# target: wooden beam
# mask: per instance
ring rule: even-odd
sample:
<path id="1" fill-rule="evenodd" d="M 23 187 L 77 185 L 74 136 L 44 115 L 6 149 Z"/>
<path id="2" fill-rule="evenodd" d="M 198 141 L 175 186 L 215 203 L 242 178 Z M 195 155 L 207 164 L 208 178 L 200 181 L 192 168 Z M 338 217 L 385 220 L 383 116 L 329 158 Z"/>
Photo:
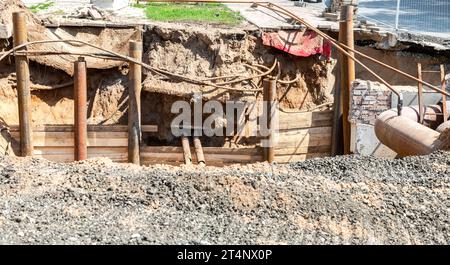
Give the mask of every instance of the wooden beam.
<path id="1" fill-rule="evenodd" d="M 289 163 L 303 161 L 307 159 L 313 158 L 330 156 L 330 154 L 328 153 L 310 153 L 306 154 L 292 155 L 281 156 L 277 156 L 275 157 L 275 161 L 278 163 Z"/>
<path id="2" fill-rule="evenodd" d="M 126 132 L 128 136 L 128 125 L 87 125 L 88 132 Z M 32 128 L 33 132 L 74 132 L 74 125 L 39 125 Z M 158 132 L 158 125 L 142 125 L 142 132 Z M 12 132 L 19 132 L 20 130 L 19 125 L 11 125 L 9 129 Z"/>
<path id="3" fill-rule="evenodd" d="M 267 137 L 268 145 L 265 149 L 265 158 L 267 162 L 272 163 L 274 160 L 274 144 L 275 146 L 274 138 L 275 136 L 273 131 L 276 125 L 275 122 L 276 122 L 275 117 L 277 109 L 276 108 L 276 81 L 274 80 L 265 78 L 263 81 L 263 97 L 264 103 L 267 107 L 267 124 L 269 132 L 269 136 Z"/>
<path id="4" fill-rule="evenodd" d="M 292 130 L 305 128 L 320 127 L 328 127 L 333 125 L 333 111 L 322 111 L 320 112 L 316 112 L 294 113 L 286 113 L 280 112 L 279 117 L 279 131 L 288 130 Z"/>
<path id="5" fill-rule="evenodd" d="M 424 112 L 423 93 L 423 86 L 421 82 L 419 82 L 418 85 L 418 97 L 419 115 L 419 123 L 423 124 L 424 116 Z M 418 63 L 417 66 L 418 79 L 421 80 L 422 80 L 422 67 L 421 63 Z"/>
<path id="6" fill-rule="evenodd" d="M 447 96 L 444 94 L 442 94 L 442 112 L 444 116 L 442 117 L 444 118 L 443 122 L 447 121 L 448 116 L 447 103 Z M 440 70 L 441 88 L 442 90 L 446 91 L 446 86 L 445 71 L 445 67 L 442 63 L 440 66 Z"/>
<path id="7" fill-rule="evenodd" d="M 233 164 L 242 164 L 258 162 L 263 160 L 260 149 L 258 148 L 237 148 L 215 147 L 203 147 L 204 156 L 210 166 Z M 184 162 L 183 147 L 165 146 L 147 146 L 145 147 L 141 147 L 141 161 L 144 165 L 161 163 L 168 164 L 180 164 Z M 192 161 L 194 163 L 198 162 L 195 156 Z M 194 152 L 196 148 L 190 148 L 190 152 Z"/>
<path id="8" fill-rule="evenodd" d="M 285 148 L 279 147 L 275 148 L 275 155 L 277 156 L 290 155 L 302 154 L 315 153 L 330 153 L 331 151 L 331 146 L 329 145 L 323 145 L 321 146 L 309 146 L 289 147 Z"/>

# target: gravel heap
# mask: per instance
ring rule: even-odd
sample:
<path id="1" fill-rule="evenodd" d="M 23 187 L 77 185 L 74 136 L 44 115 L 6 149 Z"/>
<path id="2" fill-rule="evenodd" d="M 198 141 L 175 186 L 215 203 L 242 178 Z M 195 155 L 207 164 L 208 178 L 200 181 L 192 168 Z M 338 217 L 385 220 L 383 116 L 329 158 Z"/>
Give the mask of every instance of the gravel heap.
<path id="1" fill-rule="evenodd" d="M 49 244 L 416 244 L 450 244 L 450 153 L 440 152 L 427 156 L 390 160 L 366 157 L 348 156 L 309 160 L 305 162 L 283 165 L 260 163 L 251 165 L 216 168 L 175 167 L 160 165 L 141 167 L 125 164 L 116 164 L 106 159 L 98 159 L 68 164 L 53 163 L 42 159 L 0 157 L 0 243 Z"/>

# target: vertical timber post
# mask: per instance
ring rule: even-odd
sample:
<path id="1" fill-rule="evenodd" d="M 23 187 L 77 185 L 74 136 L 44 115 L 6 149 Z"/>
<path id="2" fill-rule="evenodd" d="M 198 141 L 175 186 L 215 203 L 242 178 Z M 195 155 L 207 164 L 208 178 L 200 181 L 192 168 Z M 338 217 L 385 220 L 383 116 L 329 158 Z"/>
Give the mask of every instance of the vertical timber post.
<path id="1" fill-rule="evenodd" d="M 341 65 L 340 63 L 341 71 L 341 97 L 343 121 L 343 146 L 344 154 L 350 154 L 350 148 L 351 128 L 349 120 L 350 98 L 351 95 L 352 83 L 355 79 L 355 62 L 350 58 L 342 54 L 341 55 Z M 339 35 L 339 41 L 347 46 L 352 49 L 354 49 L 353 15 L 354 9 L 352 5 L 347 5 L 342 9 L 341 16 Z M 349 54 L 354 55 L 354 53 L 348 50 L 347 51 Z"/>
<path id="2" fill-rule="evenodd" d="M 129 78 L 129 98 L 128 121 L 128 163 L 140 164 L 140 153 L 141 131 L 141 94 L 142 72 L 142 68 L 139 64 L 130 63 Z M 139 61 L 143 60 L 142 59 L 142 42 L 130 41 L 129 46 L 129 52 L 131 57 Z"/>
<path id="3" fill-rule="evenodd" d="M 444 94 L 442 94 L 443 99 L 442 100 L 442 108 L 443 118 L 443 122 L 446 122 L 448 117 L 447 102 L 447 96 Z M 442 63 L 440 66 L 440 73 L 441 85 L 441 89 L 444 91 L 446 91 L 446 86 L 445 71 L 445 67 Z"/>
<path id="4" fill-rule="evenodd" d="M 424 114 L 424 112 L 423 114 L 425 107 L 424 109 L 423 96 L 423 87 L 422 83 L 419 82 L 418 85 L 418 96 L 419 114 L 419 123 L 422 124 L 423 124 Z M 418 63 L 417 65 L 418 79 L 421 80 L 422 80 L 422 67 L 421 63 Z"/>
<path id="5" fill-rule="evenodd" d="M 265 149 L 264 156 L 265 154 L 265 160 L 271 164 L 274 160 L 274 139 L 275 117 L 274 119 L 276 109 L 274 104 L 276 97 L 276 81 L 272 79 L 263 79 L 263 100 L 267 107 L 267 125 L 269 132 L 268 141 L 268 145 Z"/>
<path id="6" fill-rule="evenodd" d="M 19 117 L 20 137 L 20 152 L 21 156 L 32 156 L 33 154 L 32 128 L 31 111 L 30 77 L 29 72 L 28 60 L 26 55 L 15 55 L 15 61 L 17 84 Z M 15 12 L 13 15 L 14 41 L 14 46 L 17 46 L 27 42 L 27 35 L 26 16 L 25 12 Z"/>
<path id="7" fill-rule="evenodd" d="M 83 57 L 79 57 L 78 60 L 74 64 L 74 101 L 75 105 L 74 110 L 74 116 L 75 120 L 74 125 L 74 145 L 75 155 L 74 157 L 75 161 L 78 161 L 87 159 L 87 79 L 86 81 L 87 76 L 86 63 Z"/>
<path id="8" fill-rule="evenodd" d="M 337 64 L 337 73 L 334 87 L 333 96 L 334 97 L 333 102 L 333 112 L 332 135 L 332 148 L 331 152 L 333 156 L 343 154 L 343 148 L 342 117 L 342 113 L 341 90 L 341 83 L 340 81 L 341 77 L 339 73 L 341 69 L 339 64 Z M 338 57 L 339 63 L 342 59 L 342 52 Z"/>

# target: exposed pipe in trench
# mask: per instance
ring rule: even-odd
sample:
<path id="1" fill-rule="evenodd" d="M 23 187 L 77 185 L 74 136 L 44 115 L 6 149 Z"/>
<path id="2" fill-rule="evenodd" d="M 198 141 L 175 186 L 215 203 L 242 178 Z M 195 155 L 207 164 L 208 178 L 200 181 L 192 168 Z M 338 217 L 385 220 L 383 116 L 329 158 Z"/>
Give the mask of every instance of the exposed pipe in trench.
<path id="1" fill-rule="evenodd" d="M 404 107 L 401 116 L 397 115 L 397 112 L 393 109 L 385 111 L 378 116 L 375 123 L 375 133 L 379 141 L 394 151 L 401 157 L 413 155 L 426 155 L 438 150 L 446 150 L 449 146 L 449 142 L 450 129 L 433 130 L 438 126 L 440 127 L 448 122 L 443 123 L 443 117 L 441 107 L 437 105 L 427 106 L 425 110 L 424 124 L 419 123 L 419 106 Z"/>

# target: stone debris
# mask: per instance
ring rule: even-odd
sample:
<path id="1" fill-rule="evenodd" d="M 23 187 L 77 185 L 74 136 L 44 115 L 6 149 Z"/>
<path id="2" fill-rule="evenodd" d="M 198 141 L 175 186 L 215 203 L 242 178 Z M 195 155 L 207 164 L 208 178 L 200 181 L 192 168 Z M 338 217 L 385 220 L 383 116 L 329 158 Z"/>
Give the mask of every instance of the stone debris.
<path id="1" fill-rule="evenodd" d="M 80 7 L 75 10 L 70 14 L 66 17 L 72 18 L 87 19 L 97 20 L 101 20 L 105 19 L 105 14 L 102 10 L 98 8 L 93 5 L 85 5 Z"/>
<path id="2" fill-rule="evenodd" d="M 439 152 L 428 156 L 390 160 L 370 157 L 350 156 L 331 157 L 284 165 L 261 163 L 218 168 L 212 167 L 177 167 L 158 165 L 147 167 L 113 163 L 108 159 L 95 159 L 67 164 L 53 163 L 42 159 L 28 158 L 0 157 L 0 244 L 287 244 L 450 244 L 450 152 Z"/>

